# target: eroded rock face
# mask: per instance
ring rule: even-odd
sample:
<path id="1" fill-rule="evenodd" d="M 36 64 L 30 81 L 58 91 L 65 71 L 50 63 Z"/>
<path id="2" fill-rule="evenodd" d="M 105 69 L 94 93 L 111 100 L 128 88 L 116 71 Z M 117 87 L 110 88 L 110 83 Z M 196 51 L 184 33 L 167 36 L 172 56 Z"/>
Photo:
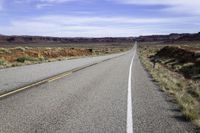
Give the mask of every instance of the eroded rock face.
<path id="1" fill-rule="evenodd" d="M 191 47 L 181 46 L 183 47 L 171 46 L 166 46 L 160 50 L 154 55 L 150 57 L 151 61 L 155 63 L 160 63 L 167 68 L 168 68 L 181 74 L 184 75 L 185 78 L 194 79 L 200 80 L 200 50 L 199 48 L 195 48 L 191 49 Z"/>

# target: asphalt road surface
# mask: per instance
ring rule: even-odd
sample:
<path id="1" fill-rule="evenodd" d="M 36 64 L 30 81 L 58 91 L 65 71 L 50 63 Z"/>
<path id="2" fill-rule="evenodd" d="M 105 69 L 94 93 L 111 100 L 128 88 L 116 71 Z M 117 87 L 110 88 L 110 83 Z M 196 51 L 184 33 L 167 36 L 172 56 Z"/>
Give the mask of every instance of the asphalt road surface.
<path id="1" fill-rule="evenodd" d="M 32 83 L 52 76 L 69 70 L 79 67 L 85 66 L 98 62 L 111 58 L 119 56 L 125 53 L 118 53 L 120 54 L 115 54 L 103 56 L 92 57 L 88 57 L 77 59 L 69 60 L 65 60 L 57 62 L 44 63 L 40 64 L 30 65 L 5 69 L 1 69 L 0 72 L 0 93 L 2 93 L 21 87 Z"/>
<path id="2" fill-rule="evenodd" d="M 0 99 L 0 132 L 3 133 L 124 133 L 128 132 L 141 133 L 191 133 L 200 132 L 196 129 L 188 122 L 183 119 L 176 105 L 172 103 L 170 98 L 165 95 L 151 80 L 139 61 L 137 54 L 134 54 L 136 46 L 134 49 L 124 55 L 95 65 L 76 72 L 58 80 L 40 85 L 2 99 Z"/>

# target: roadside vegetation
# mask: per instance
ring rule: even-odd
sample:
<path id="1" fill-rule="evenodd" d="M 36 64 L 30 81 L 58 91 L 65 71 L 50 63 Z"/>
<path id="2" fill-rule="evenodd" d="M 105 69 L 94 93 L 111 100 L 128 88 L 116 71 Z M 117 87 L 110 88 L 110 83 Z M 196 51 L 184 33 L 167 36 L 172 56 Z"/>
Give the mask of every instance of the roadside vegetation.
<path id="1" fill-rule="evenodd" d="M 172 46 L 154 45 L 148 46 L 150 45 L 142 45 L 139 49 L 140 57 L 141 61 L 146 68 L 152 76 L 159 84 L 162 90 L 167 92 L 171 95 L 174 96 L 180 108 L 186 119 L 190 120 L 194 123 L 200 127 L 200 50 L 198 47 L 184 46 Z"/>
<path id="2" fill-rule="evenodd" d="M 119 48 L 115 47 L 111 48 L 81 48 L 75 47 L 77 48 L 61 47 L 17 47 L 13 48 L 0 48 L 0 68 L 14 67 L 17 66 L 33 64 L 46 62 L 59 61 L 67 59 L 71 59 L 84 57 L 89 56 L 96 56 L 109 54 L 127 51 L 129 49 L 127 48 Z"/>

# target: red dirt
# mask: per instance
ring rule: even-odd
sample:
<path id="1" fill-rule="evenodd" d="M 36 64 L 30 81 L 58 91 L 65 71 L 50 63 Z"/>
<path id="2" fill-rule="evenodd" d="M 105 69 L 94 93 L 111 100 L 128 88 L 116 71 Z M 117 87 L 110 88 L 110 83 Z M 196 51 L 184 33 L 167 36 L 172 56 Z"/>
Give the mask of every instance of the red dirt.
<path id="1" fill-rule="evenodd" d="M 42 58 L 46 58 L 50 59 L 55 58 L 67 57 L 76 56 L 87 56 L 92 55 L 92 51 L 89 49 L 79 49 L 61 48 L 48 48 L 50 49 L 44 48 L 30 48 L 23 50 L 22 48 L 22 50 L 15 48 L 9 48 L 11 49 L 7 49 L 6 48 L 7 52 L 1 52 L 0 55 L 0 59 L 2 59 L 8 62 L 15 62 L 17 58 L 24 57 Z"/>

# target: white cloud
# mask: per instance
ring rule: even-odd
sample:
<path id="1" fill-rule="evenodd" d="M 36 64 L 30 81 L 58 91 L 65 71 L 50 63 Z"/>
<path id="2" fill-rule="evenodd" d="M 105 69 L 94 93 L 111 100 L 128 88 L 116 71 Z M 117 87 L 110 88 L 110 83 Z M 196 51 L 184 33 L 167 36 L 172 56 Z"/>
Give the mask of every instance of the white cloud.
<path id="1" fill-rule="evenodd" d="M 80 16 L 60 16 L 57 15 L 53 16 L 43 16 L 30 19 L 26 20 L 19 20 L 11 22 L 8 26 L 0 26 L 1 33 L 10 35 L 14 34 L 19 35 L 41 35 L 54 36 L 67 37 L 65 36 L 72 37 L 93 37 L 114 36 L 131 36 L 151 34 L 161 34 L 173 32 L 196 32 L 197 29 L 196 26 L 197 21 L 192 18 L 182 18 L 178 19 L 172 18 L 165 19 L 161 18 L 143 18 L 121 17 L 102 17 Z M 184 22 L 184 25 L 190 24 L 190 26 L 194 20 L 195 22 L 195 28 L 190 27 L 186 28 L 179 27 L 180 22 Z M 199 18 L 194 18 L 197 19 Z"/>
<path id="2" fill-rule="evenodd" d="M 15 2 L 21 2 L 19 3 L 24 2 L 35 2 L 48 3 L 62 3 L 66 2 L 79 1 L 77 0 L 33 0 L 35 1 L 31 0 L 15 0 Z"/>
<path id="3" fill-rule="evenodd" d="M 4 0 L 0 0 L 0 11 L 3 10 L 3 6 Z"/>
<path id="4" fill-rule="evenodd" d="M 52 4 L 46 3 L 40 3 L 36 5 L 36 8 L 39 9 L 50 6 L 52 6 Z"/>
<path id="5" fill-rule="evenodd" d="M 38 0 L 38 3 L 36 4 L 36 8 L 40 9 L 46 7 L 52 6 L 56 4 L 66 3 L 78 1 L 80 0 Z"/>
<path id="6" fill-rule="evenodd" d="M 32 2 L 36 3 L 36 8 L 40 9 L 46 7 L 52 6 L 56 4 L 59 4 L 72 2 L 81 1 L 79 0 L 34 0 L 36 1 L 30 0 L 16 0 L 13 2 L 22 4 L 27 3 L 34 3 Z"/>
<path id="7" fill-rule="evenodd" d="M 45 2 L 50 3 L 62 3 L 67 2 L 76 1 L 78 0 L 38 0 L 41 2 L 47 3 Z"/>
<path id="8" fill-rule="evenodd" d="M 145 5 L 166 5 L 171 6 L 166 10 L 180 13 L 184 13 L 191 14 L 189 13 L 196 14 L 200 14 L 200 8 L 199 10 L 200 5 L 200 1 L 198 0 L 107 0 L 109 1 L 113 1 L 124 4 L 128 4 Z"/>
<path id="9" fill-rule="evenodd" d="M 142 18 L 124 17 L 103 17 L 85 16 L 74 16 L 56 15 L 52 15 L 50 16 L 46 16 L 38 17 L 33 19 L 34 21 L 47 22 L 59 24 L 67 24 L 71 25 L 82 24 L 134 24 L 138 23 L 142 24 L 149 23 L 147 24 L 154 23 L 168 22 L 172 20 L 170 20 L 166 18 Z"/>
<path id="10" fill-rule="evenodd" d="M 164 0 L 160 1 L 162 0 L 139 0 L 141 1 L 137 0 L 114 0 L 120 2 L 120 3 L 135 4 L 151 5 L 160 4 L 174 5 L 179 4 L 186 4 L 191 3 L 195 4 L 192 2 L 198 2 L 198 0 L 189 0 L 191 1 L 185 0 L 173 0 L 175 1 Z"/>

